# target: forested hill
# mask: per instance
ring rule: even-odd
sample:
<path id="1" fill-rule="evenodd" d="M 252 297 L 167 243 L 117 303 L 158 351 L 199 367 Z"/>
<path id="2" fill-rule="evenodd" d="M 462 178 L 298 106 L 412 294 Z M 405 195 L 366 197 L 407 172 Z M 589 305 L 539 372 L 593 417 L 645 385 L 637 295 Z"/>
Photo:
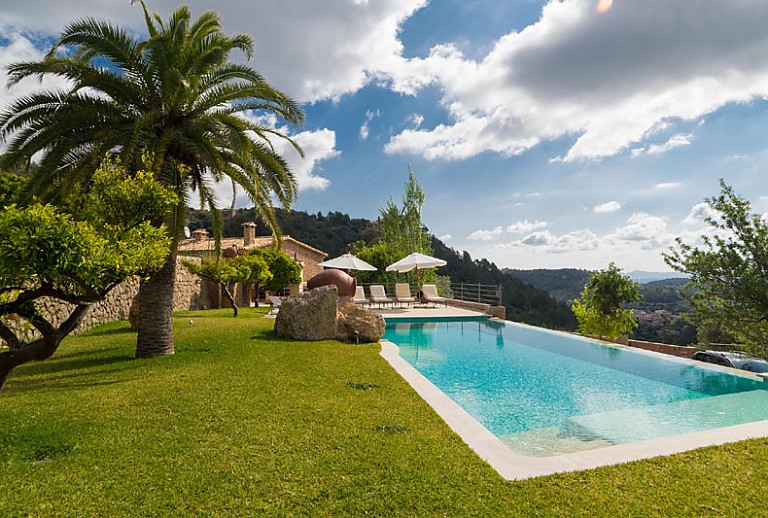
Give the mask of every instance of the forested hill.
<path id="1" fill-rule="evenodd" d="M 432 244 L 434 255 L 447 261 L 447 265 L 438 271 L 443 275 L 448 275 L 454 283 L 461 282 L 502 285 L 502 294 L 503 304 L 507 310 L 507 319 L 550 328 L 569 330 L 576 330 L 576 321 L 569 305 L 552 297 L 545 291 L 522 281 L 502 271 L 493 263 L 485 259 L 473 260 L 468 252 L 461 253 L 447 246 L 437 238 L 433 237 Z"/>
<path id="2" fill-rule="evenodd" d="M 576 329 L 576 322 L 568 305 L 551 297 L 544 291 L 502 272 L 496 265 L 484 259 L 474 260 L 466 251 L 462 254 L 448 247 L 436 238 L 432 238 L 434 255 L 447 261 L 447 266 L 440 269 L 439 274 L 450 276 L 453 282 L 463 282 L 502 285 L 502 295 L 508 319 L 546 327 L 570 330 Z M 350 217 L 344 213 L 334 212 L 311 214 L 301 211 L 288 212 L 276 208 L 277 219 L 283 233 L 328 253 L 330 258 L 345 253 L 347 244 L 359 241 L 369 242 L 380 236 L 375 223 L 369 220 Z M 257 221 L 256 235 L 269 235 L 269 229 L 255 216 L 254 209 L 239 209 L 231 213 L 225 210 L 224 225 L 224 237 L 242 236 L 242 224 L 247 221 Z M 209 213 L 190 209 L 188 226 L 192 229 L 204 228 L 212 232 Z"/>
<path id="3" fill-rule="evenodd" d="M 357 241 L 370 241 L 379 235 L 374 223 L 367 219 L 351 218 L 346 214 L 339 212 L 309 214 L 303 211 L 287 211 L 275 208 L 278 223 L 283 233 L 327 253 L 329 258 L 335 257 L 344 253 L 348 244 Z M 242 224 L 248 221 L 257 222 L 256 235 L 269 235 L 270 231 L 260 218 L 255 217 L 255 209 L 239 209 L 234 212 L 225 211 L 223 233 L 224 237 L 235 237 L 242 236 Z M 206 212 L 190 209 L 188 226 L 192 229 L 205 228 L 212 235 L 210 215 Z"/>
<path id="4" fill-rule="evenodd" d="M 504 269 L 504 272 L 509 274 L 525 282 L 543 290 L 555 298 L 569 303 L 579 296 L 586 283 L 593 272 L 581 269 L 540 269 L 528 270 Z"/>

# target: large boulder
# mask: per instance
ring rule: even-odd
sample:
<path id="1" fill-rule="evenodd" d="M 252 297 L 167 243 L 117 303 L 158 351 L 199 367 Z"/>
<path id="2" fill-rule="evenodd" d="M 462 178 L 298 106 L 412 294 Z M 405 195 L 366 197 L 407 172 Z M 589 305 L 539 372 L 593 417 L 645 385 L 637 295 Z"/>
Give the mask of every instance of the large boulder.
<path id="1" fill-rule="evenodd" d="M 382 316 L 368 309 L 352 304 L 348 297 L 339 298 L 336 286 L 322 286 L 288 298 L 283 301 L 275 321 L 274 330 L 279 337 L 307 340 L 337 339 L 364 342 L 376 342 L 383 336 L 385 324 Z"/>
<path id="2" fill-rule="evenodd" d="M 337 333 L 336 338 L 364 342 L 376 342 L 380 340 L 384 333 L 385 329 L 385 323 L 383 317 L 379 314 L 367 308 L 346 301 L 339 303 L 337 313 L 337 320 L 336 325 Z"/>
<path id="3" fill-rule="evenodd" d="M 324 286 L 286 298 L 282 303 L 276 318 L 274 328 L 277 336 L 302 340 L 319 340 L 335 338 L 335 326 L 338 297 L 336 286 Z"/>

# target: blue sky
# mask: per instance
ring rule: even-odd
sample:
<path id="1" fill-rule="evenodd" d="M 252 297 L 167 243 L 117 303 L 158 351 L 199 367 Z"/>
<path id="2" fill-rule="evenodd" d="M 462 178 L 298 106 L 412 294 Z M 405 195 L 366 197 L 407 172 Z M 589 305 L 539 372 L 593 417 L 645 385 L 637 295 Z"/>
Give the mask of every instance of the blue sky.
<path id="1" fill-rule="evenodd" d="M 256 38 L 256 54 L 251 63 L 273 83 L 304 103 L 308 121 L 302 128 L 287 128 L 307 151 L 304 161 L 286 151 L 302 186 L 296 209 L 312 212 L 336 210 L 371 219 L 390 195 L 399 200 L 410 163 L 427 194 L 423 218 L 432 232 L 456 248 L 512 268 L 605 267 L 612 260 L 625 269 L 667 270 L 660 256 L 678 235 L 693 243 L 705 231 L 703 198 L 717 194 L 719 178 L 724 178 L 761 213 L 768 210 L 766 178 L 768 130 L 768 2 L 753 0 L 702 3 L 698 0 L 614 0 L 608 9 L 598 13 L 597 0 L 476 0 L 333 0 L 265 0 L 244 4 L 235 0 L 189 1 L 194 13 L 214 7 L 221 12 L 228 32 L 248 32 Z M 36 59 L 67 20 L 89 15 L 113 19 L 139 32 L 142 28 L 138 9 L 125 0 L 84 0 L 76 6 L 50 0 L 31 0 L 0 5 L 0 66 L 21 59 Z M 24 84 L 0 92 L 0 104 L 39 85 Z M 148 6 L 166 16 L 177 3 L 158 0 Z"/>

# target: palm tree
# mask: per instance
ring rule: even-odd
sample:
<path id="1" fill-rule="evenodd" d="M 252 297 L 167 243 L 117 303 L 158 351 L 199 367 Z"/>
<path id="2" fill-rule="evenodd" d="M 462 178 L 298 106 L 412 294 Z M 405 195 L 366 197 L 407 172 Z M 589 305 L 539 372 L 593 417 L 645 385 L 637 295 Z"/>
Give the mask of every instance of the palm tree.
<path id="1" fill-rule="evenodd" d="M 298 126 L 305 117 L 297 103 L 271 86 L 253 68 L 231 62 L 228 56 L 237 49 L 252 57 L 253 38 L 245 34 L 225 35 L 217 12 L 209 10 L 193 21 L 188 6 L 177 8 L 166 23 L 158 14 L 150 14 L 141 0 L 148 36 L 143 41 L 108 21 L 85 18 L 67 26 L 47 56 L 41 61 L 12 64 L 9 68 L 11 85 L 27 77 L 55 76 L 68 80 L 67 88 L 42 91 L 16 99 L 0 115 L 0 138 L 7 146 L 0 167 L 10 170 L 29 168 L 36 157 L 28 194 L 45 199 L 65 198 L 69 193 L 88 186 L 91 175 L 106 153 L 118 154 L 130 172 L 147 162 L 159 180 L 175 189 L 182 201 L 166 219 L 175 243 L 163 269 L 140 285 L 140 319 L 136 356 L 149 357 L 173 353 L 172 306 L 178 241 L 190 193 L 197 192 L 201 206 L 211 210 L 215 221 L 221 221 L 213 185 L 226 180 L 242 187 L 273 232 L 279 236 L 272 199 L 288 209 L 296 197 L 296 181 L 284 158 L 272 146 L 272 139 L 287 139 L 300 154 L 302 149 L 268 122 L 268 115 Z"/>

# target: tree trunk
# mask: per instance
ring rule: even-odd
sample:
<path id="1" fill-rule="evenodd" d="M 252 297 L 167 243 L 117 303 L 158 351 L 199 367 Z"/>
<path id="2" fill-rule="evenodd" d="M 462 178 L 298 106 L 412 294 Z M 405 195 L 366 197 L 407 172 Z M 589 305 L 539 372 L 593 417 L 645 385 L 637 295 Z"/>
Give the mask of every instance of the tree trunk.
<path id="1" fill-rule="evenodd" d="M 170 254 L 161 269 L 141 284 L 139 292 L 139 322 L 136 353 L 136 358 L 149 358 L 174 354 L 173 317 L 173 307 L 176 264 L 176 254 Z"/>
<path id="2" fill-rule="evenodd" d="M 230 282 L 221 283 L 224 293 L 228 299 L 232 307 L 234 315 L 232 316 L 237 317 L 239 313 L 239 309 L 233 296 L 230 290 Z"/>
<path id="3" fill-rule="evenodd" d="M 16 348 L 0 353 L 0 391 L 2 390 L 10 374 L 15 367 L 33 361 L 42 361 L 49 358 L 55 353 L 63 339 L 76 328 L 90 308 L 90 304 L 81 304 L 76 307 L 65 321 L 56 329 L 46 320 L 39 318 L 35 327 L 41 333 L 42 337 L 28 344 L 21 346 L 15 336 L 11 339 L 5 332 L 13 334 L 7 327 L 3 326 L 5 341 L 15 342 Z"/>

